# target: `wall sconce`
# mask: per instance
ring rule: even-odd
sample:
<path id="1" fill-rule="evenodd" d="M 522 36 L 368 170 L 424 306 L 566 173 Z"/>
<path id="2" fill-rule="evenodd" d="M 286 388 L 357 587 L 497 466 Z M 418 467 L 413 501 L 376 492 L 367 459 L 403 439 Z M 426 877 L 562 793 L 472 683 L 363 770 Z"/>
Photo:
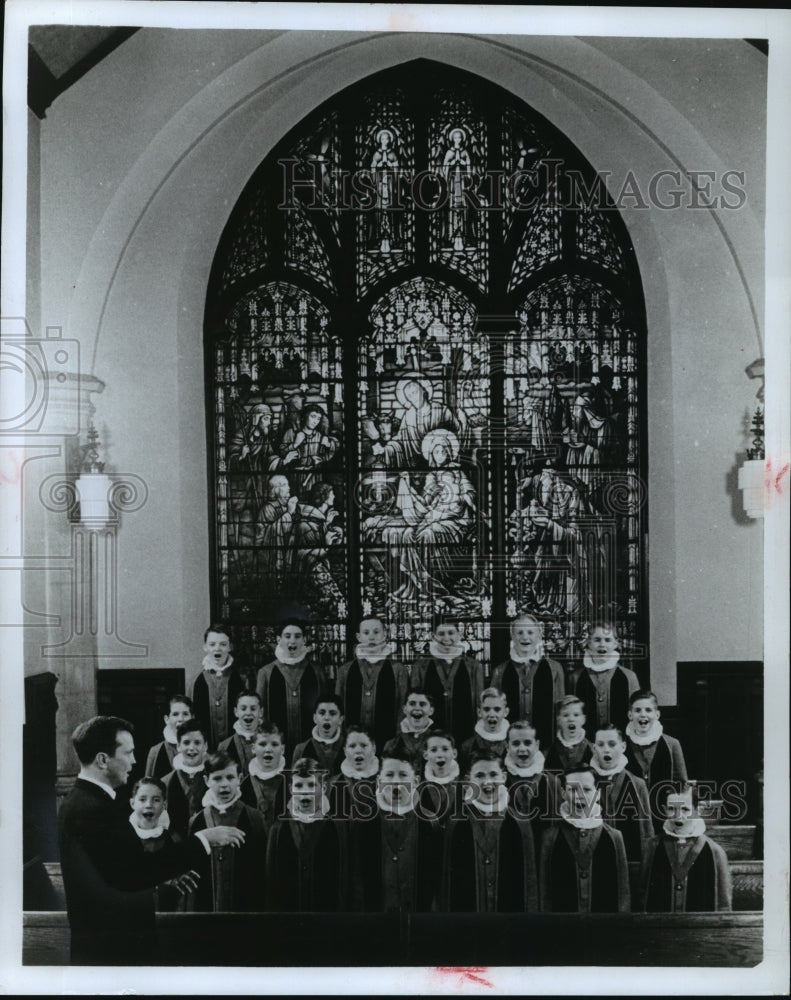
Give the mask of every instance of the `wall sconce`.
<path id="1" fill-rule="evenodd" d="M 747 458 L 743 465 L 738 471 L 738 486 L 743 492 L 743 506 L 746 514 L 751 518 L 762 518 L 764 514 L 765 477 L 764 430 L 764 415 L 762 410 L 759 406 L 755 411 L 751 427 L 751 432 L 753 436 L 753 446 L 747 452 Z"/>
<path id="2" fill-rule="evenodd" d="M 113 486 L 113 481 L 110 476 L 104 473 L 104 463 L 99 460 L 99 444 L 98 433 L 91 422 L 88 432 L 88 444 L 84 452 L 81 472 L 76 480 L 75 485 L 79 507 L 79 521 L 86 526 L 97 530 L 106 526 L 113 517 L 110 502 L 110 492 Z"/>

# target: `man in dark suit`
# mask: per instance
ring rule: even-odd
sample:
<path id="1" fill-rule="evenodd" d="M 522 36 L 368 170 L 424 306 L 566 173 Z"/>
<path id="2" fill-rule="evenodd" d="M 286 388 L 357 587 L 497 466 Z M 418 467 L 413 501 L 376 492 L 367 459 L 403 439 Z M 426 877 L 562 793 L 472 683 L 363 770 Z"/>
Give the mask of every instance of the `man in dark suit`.
<path id="1" fill-rule="evenodd" d="M 71 963 L 75 965 L 156 964 L 158 960 L 155 932 L 154 886 L 173 878 L 185 892 L 195 888 L 199 871 L 205 868 L 211 845 L 242 844 L 245 834 L 233 828 L 219 826 L 190 838 L 188 844 L 172 844 L 160 852 L 146 853 L 131 824 L 127 808 L 116 800 L 116 790 L 125 784 L 135 762 L 133 728 L 128 721 L 112 716 L 97 716 L 78 726 L 71 737 L 81 766 L 75 785 L 62 804 L 58 819 L 59 847 L 71 934 Z"/>

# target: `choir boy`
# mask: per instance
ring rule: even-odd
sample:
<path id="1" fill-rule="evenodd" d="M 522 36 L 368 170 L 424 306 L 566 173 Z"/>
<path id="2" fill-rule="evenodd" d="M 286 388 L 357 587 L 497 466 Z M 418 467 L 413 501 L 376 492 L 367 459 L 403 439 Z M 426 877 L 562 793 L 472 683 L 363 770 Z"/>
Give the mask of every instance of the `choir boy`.
<path id="1" fill-rule="evenodd" d="M 218 750 L 225 752 L 240 765 L 240 772 L 243 776 L 247 774 L 250 762 L 254 754 L 255 738 L 262 720 L 262 711 L 260 698 L 257 693 L 243 692 L 237 697 L 234 712 L 236 717 L 233 728 L 233 734 L 220 744 Z"/>
<path id="2" fill-rule="evenodd" d="M 455 622 L 444 621 L 436 625 L 429 643 L 429 656 L 417 660 L 412 668 L 411 677 L 413 688 L 422 688 L 434 703 L 434 722 L 437 727 L 450 733 L 459 744 L 471 734 L 474 725 L 481 692 L 484 687 L 484 671 L 482 665 L 468 653 L 466 645 L 462 642 L 459 627 Z"/>
<path id="3" fill-rule="evenodd" d="M 587 640 L 582 666 L 574 672 L 571 682 L 572 693 L 582 700 L 590 733 L 608 724 L 610 720 L 622 720 L 626 718 L 631 694 L 639 689 L 640 683 L 635 672 L 619 663 L 619 642 L 614 626 L 608 622 L 594 622 Z"/>
<path id="4" fill-rule="evenodd" d="M 193 714 L 192 701 L 185 695 L 177 694 L 170 698 L 168 713 L 163 717 L 165 724 L 163 731 L 163 740 L 151 747 L 147 755 L 144 775 L 160 778 L 169 773 L 173 768 L 173 760 L 177 752 L 177 740 L 176 731 L 179 724 L 192 718 Z"/>
<path id="5" fill-rule="evenodd" d="M 581 700 L 574 695 L 566 695 L 557 703 L 556 710 L 557 727 L 554 739 L 546 755 L 546 769 L 562 773 L 574 766 L 589 763 L 592 755 L 592 745 L 586 736 L 584 706 Z"/>
<path id="6" fill-rule="evenodd" d="M 658 833 L 664 818 L 664 789 L 685 784 L 688 778 L 682 747 L 678 740 L 663 731 L 656 695 L 647 689 L 633 693 L 630 698 L 629 719 L 626 729 L 626 746 L 627 768 L 645 781 L 648 787 L 655 819 L 654 824 Z"/>
<path id="7" fill-rule="evenodd" d="M 473 734 L 463 743 L 461 751 L 461 766 L 468 771 L 471 754 L 488 750 L 503 756 L 507 748 L 508 718 L 509 710 L 505 694 L 495 687 L 488 687 L 482 692 L 478 709 L 478 719 L 475 725 Z"/>
<path id="8" fill-rule="evenodd" d="M 259 812 L 245 804 L 241 798 L 239 764 L 224 752 L 217 752 L 207 757 L 205 769 L 205 791 L 201 810 L 191 819 L 190 834 L 222 825 L 234 827 L 244 832 L 244 841 L 240 847 L 212 847 L 209 874 L 201 879 L 196 894 L 196 909 L 209 912 L 256 911 L 263 909 L 265 897 L 265 856 L 267 840 L 263 819 Z"/>
<path id="9" fill-rule="evenodd" d="M 384 624 L 378 617 L 367 617 L 360 622 L 354 657 L 339 668 L 335 692 L 342 702 L 344 718 L 348 724 L 360 725 L 368 729 L 377 746 L 381 747 L 398 732 L 398 723 L 409 685 L 409 673 L 407 667 L 393 658 L 394 644 L 387 641 Z"/>
<path id="10" fill-rule="evenodd" d="M 536 910 L 538 893 L 534 844 L 530 822 L 517 817 L 509 808 L 504 764 L 496 754 L 482 752 L 474 755 L 468 778 L 469 799 L 463 804 L 461 817 L 450 818 L 446 834 L 440 908 L 454 912 L 523 912 Z"/>
<path id="11" fill-rule="evenodd" d="M 422 766 L 422 755 L 426 737 L 431 731 L 434 721 L 434 700 L 422 689 L 412 688 L 407 695 L 403 708 L 403 717 L 399 724 L 399 733 L 384 744 L 383 754 L 406 752 L 414 761 L 417 768 Z"/>
<path id="12" fill-rule="evenodd" d="M 554 734 L 554 705 L 565 693 L 564 671 L 559 663 L 545 655 L 540 621 L 532 615 L 524 614 L 513 620 L 510 627 L 511 639 L 509 659 L 494 668 L 491 685 L 504 691 L 511 717 L 531 719 L 542 745 L 549 746 Z"/>
<path id="13" fill-rule="evenodd" d="M 269 909 L 278 912 L 338 912 L 347 909 L 347 835 L 346 824 L 331 819 L 325 779 L 316 761 L 303 758 L 295 762 L 292 771 L 286 817 L 277 820 L 270 833 L 266 856 Z"/>
<path id="14" fill-rule="evenodd" d="M 256 689 L 261 701 L 264 716 L 277 724 L 282 730 L 286 747 L 293 747 L 308 737 L 312 729 L 314 707 L 319 699 L 329 695 L 329 681 L 323 668 L 312 656 L 313 647 L 306 646 L 302 624 L 295 619 L 290 619 L 281 624 L 274 660 L 258 671 Z"/>
<path id="15" fill-rule="evenodd" d="M 168 810 L 172 831 L 183 837 L 187 835 L 190 819 L 201 807 L 202 800 L 206 790 L 204 779 L 204 766 L 208 751 L 208 744 L 204 727 L 198 719 L 190 719 L 180 724 L 177 730 L 177 753 L 174 759 L 174 769 L 162 779 L 167 788 Z"/>
<path id="16" fill-rule="evenodd" d="M 344 757 L 342 726 L 344 722 L 340 700 L 333 696 L 327 696 L 319 699 L 316 704 L 313 719 L 314 724 L 310 738 L 299 744 L 295 749 L 292 758 L 294 762 L 302 758 L 309 758 L 317 761 L 321 769 L 333 779 L 340 771 L 341 762 Z"/>
<path id="17" fill-rule="evenodd" d="M 242 798 L 245 803 L 257 809 L 263 818 L 267 835 L 275 820 L 283 815 L 287 799 L 287 778 L 285 772 L 285 750 L 282 734 L 276 724 L 264 720 L 256 736 L 248 773 L 241 785 Z"/>
<path id="18" fill-rule="evenodd" d="M 563 775 L 560 819 L 546 829 L 540 848 L 539 877 L 539 902 L 541 911 L 590 913 L 603 912 L 630 912 L 630 903 L 628 867 L 621 833 L 605 824 L 601 815 L 595 772 L 589 766 L 581 765 Z"/>
<path id="19" fill-rule="evenodd" d="M 442 842 L 440 827 L 435 821 L 421 818 L 415 810 L 418 803 L 415 772 L 411 761 L 404 755 L 400 757 L 383 757 L 376 787 L 376 813 L 372 819 L 352 819 L 350 823 L 350 853 L 352 868 L 351 892 L 353 909 L 366 912 L 397 911 L 427 911 L 436 909 L 441 869 Z"/>
<path id="20" fill-rule="evenodd" d="M 202 662 L 202 671 L 196 678 L 193 685 L 192 698 L 195 716 L 203 722 L 210 748 L 216 747 L 231 734 L 234 719 L 233 711 L 238 695 L 247 689 L 246 683 L 234 667 L 230 635 L 224 625 L 212 625 L 204 633 L 204 658 Z"/>
<path id="21" fill-rule="evenodd" d="M 732 907 L 732 888 L 730 870 L 727 857 L 722 847 L 705 834 L 705 821 L 698 816 L 697 787 L 688 787 L 682 792 L 672 792 L 666 798 L 665 805 L 666 817 L 661 834 L 649 841 L 643 861 L 643 881 L 641 897 L 644 909 L 649 912 L 689 912 L 730 911 Z"/>

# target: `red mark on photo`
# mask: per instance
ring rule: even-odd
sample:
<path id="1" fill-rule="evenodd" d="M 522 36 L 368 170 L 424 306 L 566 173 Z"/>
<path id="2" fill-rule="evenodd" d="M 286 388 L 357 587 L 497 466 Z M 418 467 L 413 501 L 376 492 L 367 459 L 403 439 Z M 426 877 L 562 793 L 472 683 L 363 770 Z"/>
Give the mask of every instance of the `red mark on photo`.
<path id="1" fill-rule="evenodd" d="M 10 449 L 0 449 L 0 484 L 5 485 L 15 485 L 21 482 L 22 474 L 22 465 L 18 452 Z"/>
<path id="2" fill-rule="evenodd" d="M 494 985 L 484 974 L 488 972 L 488 967 L 436 967 L 436 971 L 445 976 L 455 975 L 459 977 L 462 984 L 468 983 L 493 988 Z"/>
<path id="3" fill-rule="evenodd" d="M 764 475 L 764 482 L 767 498 L 770 502 L 775 493 L 782 495 L 787 487 L 787 482 L 784 481 L 788 475 L 791 466 L 787 461 L 777 472 L 773 467 L 772 459 L 767 457 L 766 461 Z"/>

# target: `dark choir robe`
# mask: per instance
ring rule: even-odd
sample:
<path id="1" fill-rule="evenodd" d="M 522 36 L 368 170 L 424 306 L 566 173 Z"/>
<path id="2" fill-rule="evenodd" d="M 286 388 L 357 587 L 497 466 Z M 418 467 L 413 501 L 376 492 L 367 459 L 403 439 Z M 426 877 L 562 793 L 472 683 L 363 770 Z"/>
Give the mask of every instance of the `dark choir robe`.
<path id="1" fill-rule="evenodd" d="M 536 731 L 541 746 L 550 746 L 555 730 L 555 703 L 565 695 L 565 683 L 563 669 L 557 661 L 543 657 L 536 663 L 518 664 L 509 657 L 507 661 L 495 667 L 490 684 L 505 693 L 509 710 L 509 720 L 513 722 L 523 718 L 529 719 Z"/>
<path id="2" fill-rule="evenodd" d="M 342 703 L 345 725 L 363 725 L 371 734 L 377 748 L 380 752 L 386 741 L 398 733 L 398 726 L 409 685 L 409 673 L 404 665 L 389 658 L 373 663 L 366 663 L 364 669 L 357 658 L 343 664 L 338 671 L 335 693 Z"/>
<path id="3" fill-rule="evenodd" d="M 218 750 L 227 753 L 232 759 L 236 761 L 240 769 L 240 776 L 244 776 L 248 773 L 250 761 L 253 756 L 253 750 L 255 743 L 255 734 L 249 739 L 235 732 L 218 746 Z"/>
<path id="4" fill-rule="evenodd" d="M 626 746 L 627 768 L 645 781 L 650 791 L 654 786 L 668 782 L 678 783 L 678 787 L 684 787 L 688 779 L 686 766 L 680 742 L 673 737 L 663 733 L 656 742 L 645 746 L 637 745 L 626 735 Z M 658 814 L 664 811 L 660 808 L 655 810 Z M 663 802 L 657 802 L 654 806 L 661 806 Z"/>
<path id="5" fill-rule="evenodd" d="M 603 820 L 622 834 L 628 862 L 638 869 L 641 862 L 646 845 L 653 835 L 653 824 L 647 786 L 644 781 L 627 770 L 624 770 L 610 778 L 604 777 L 596 772 L 597 787 L 599 788 Z"/>
<path id="6" fill-rule="evenodd" d="M 546 754 L 545 765 L 545 770 L 562 773 L 571 767 L 589 763 L 592 756 L 592 745 L 586 738 L 571 748 L 565 747 L 556 737 Z"/>
<path id="7" fill-rule="evenodd" d="M 439 658 L 431 657 L 418 660 L 412 668 L 410 682 L 411 688 L 421 688 L 432 698 L 434 706 L 433 722 L 436 728 L 449 732 L 459 744 L 472 733 L 477 717 L 477 709 L 481 692 L 484 688 L 484 674 L 482 665 L 471 656 L 461 655 L 450 662 Z"/>
<path id="8" fill-rule="evenodd" d="M 211 855 L 195 894 L 195 909 L 203 912 L 260 911 L 265 908 L 265 895 L 266 877 L 265 860 L 267 841 L 263 819 L 258 812 L 239 800 L 223 814 L 210 806 L 205 807 L 193 817 L 189 832 L 194 833 L 217 825 L 234 826 L 245 832 L 245 841 L 239 848 L 231 845 L 212 848 Z"/>
<path id="9" fill-rule="evenodd" d="M 279 912 L 336 912 L 347 910 L 348 857 L 346 824 L 327 818 L 305 823 L 291 818 L 277 821 L 271 831 L 266 853 L 268 898 L 268 909 Z"/>
<path id="10" fill-rule="evenodd" d="M 152 746 L 147 755 L 144 776 L 162 778 L 173 770 L 173 761 L 177 751 L 177 746 L 164 740 Z"/>
<path id="11" fill-rule="evenodd" d="M 234 712 L 237 697 L 248 690 L 244 680 L 233 666 L 227 672 L 228 681 L 224 716 L 219 731 L 215 732 L 212 723 L 209 688 L 204 670 L 197 676 L 194 682 L 192 696 L 194 715 L 201 723 L 205 729 L 211 750 L 215 748 L 232 733 L 235 719 Z"/>
<path id="12" fill-rule="evenodd" d="M 375 912 L 404 910 L 425 912 L 436 908 L 441 873 L 442 832 L 437 822 L 419 819 L 414 810 L 402 816 L 383 814 L 381 809 L 372 820 L 355 820 L 350 822 L 351 894 L 351 909 L 356 911 Z"/>
<path id="13" fill-rule="evenodd" d="M 266 833 L 268 834 L 276 820 L 286 815 L 285 810 L 288 797 L 287 777 L 283 771 L 271 778 L 263 780 L 252 774 L 248 774 L 243 780 L 240 786 L 242 801 L 247 805 L 258 811 L 262 816 Z"/>
<path id="14" fill-rule="evenodd" d="M 455 912 L 536 912 L 538 904 L 538 889 L 534 843 L 530 822 L 516 819 L 509 810 L 501 817 L 486 816 L 473 807 L 466 804 L 463 818 L 450 820 L 446 833 L 441 898 L 441 910 Z"/>
<path id="15" fill-rule="evenodd" d="M 161 884 L 156 887 L 155 896 L 155 907 L 158 912 L 183 912 L 186 908 L 184 904 L 188 896 L 183 896 L 173 885 Z M 158 853 L 171 850 L 173 845 L 183 843 L 183 839 L 179 834 L 173 833 L 169 829 L 162 831 L 158 837 L 141 839 L 141 845 L 144 853 Z"/>
<path id="16" fill-rule="evenodd" d="M 585 730 L 594 738 L 596 730 L 611 723 L 621 729 L 625 726 L 628 715 L 630 695 L 641 688 L 636 674 L 631 669 L 618 665 L 598 674 L 599 685 L 592 679 L 595 672 L 583 667 L 574 672 L 570 683 L 571 693 L 575 695 L 583 702 L 586 721 Z"/>
<path id="17" fill-rule="evenodd" d="M 732 891 L 730 871 L 727 857 L 722 847 L 704 834 L 691 838 L 686 851 L 679 847 L 677 838 L 664 834 L 649 841 L 643 860 L 642 907 L 646 912 L 689 912 L 730 911 L 732 907 Z"/>
<path id="18" fill-rule="evenodd" d="M 203 770 L 192 777 L 179 770 L 174 770 L 162 779 L 167 789 L 167 808 L 172 830 L 184 838 L 188 834 L 190 819 L 202 808 L 202 800 L 207 791 L 207 787 Z"/>
<path id="19" fill-rule="evenodd" d="M 495 753 L 502 758 L 508 750 L 507 739 L 497 740 L 487 740 L 476 733 L 462 744 L 459 756 L 459 761 L 462 772 L 465 773 L 469 768 L 474 754 L 479 751 Z"/>
<path id="20" fill-rule="evenodd" d="M 541 910 L 547 912 L 630 912 L 630 901 L 628 867 L 621 834 L 606 824 L 590 829 L 578 829 L 562 819 L 545 830 L 540 850 L 539 875 L 539 901 Z"/>
<path id="21" fill-rule="evenodd" d="M 561 791 L 560 782 L 556 775 L 547 772 L 546 768 L 537 775 L 526 777 L 515 775 L 506 770 L 506 785 L 512 810 L 517 817 L 530 823 L 536 848 L 540 846 L 544 830 L 558 818 L 561 799 Z"/>
<path id="22" fill-rule="evenodd" d="M 292 759 L 292 766 L 298 759 L 305 758 L 315 760 L 323 771 L 327 773 L 328 777 L 332 778 L 340 772 L 340 766 L 344 756 L 344 740 L 340 731 L 337 738 L 334 742 L 328 744 L 312 737 L 296 746 Z"/>
<path id="23" fill-rule="evenodd" d="M 381 759 L 393 755 L 405 754 L 412 762 L 417 773 L 421 770 L 424 763 L 423 753 L 425 746 L 425 742 L 434 727 L 432 726 L 419 734 L 409 732 L 399 731 L 398 735 L 388 740 L 380 751 Z"/>
<path id="24" fill-rule="evenodd" d="M 435 820 L 444 831 L 452 818 L 459 819 L 463 814 L 463 796 L 464 784 L 457 779 L 443 784 L 424 777 L 418 787 L 419 804 L 416 810 L 422 819 Z"/>
<path id="25" fill-rule="evenodd" d="M 71 936 L 71 965 L 148 965 L 157 963 L 155 924 L 154 889 L 156 885 L 200 864 L 206 853 L 195 837 L 183 845 L 170 836 L 157 851 L 147 851 L 130 824 L 128 805 L 115 799 L 94 783 L 78 778 L 58 812 L 58 840 Z"/>
<path id="26" fill-rule="evenodd" d="M 377 780 L 376 775 L 369 778 L 350 778 L 341 772 L 332 779 L 329 788 L 330 814 L 333 819 L 371 820 L 377 812 L 375 796 Z"/>
<path id="27" fill-rule="evenodd" d="M 256 689 L 262 703 L 264 717 L 276 723 L 283 733 L 286 748 L 292 748 L 310 735 L 313 727 L 313 716 L 316 700 L 330 694 L 329 680 L 321 666 L 307 655 L 298 665 L 281 664 L 277 659 L 262 667 L 258 672 Z"/>

